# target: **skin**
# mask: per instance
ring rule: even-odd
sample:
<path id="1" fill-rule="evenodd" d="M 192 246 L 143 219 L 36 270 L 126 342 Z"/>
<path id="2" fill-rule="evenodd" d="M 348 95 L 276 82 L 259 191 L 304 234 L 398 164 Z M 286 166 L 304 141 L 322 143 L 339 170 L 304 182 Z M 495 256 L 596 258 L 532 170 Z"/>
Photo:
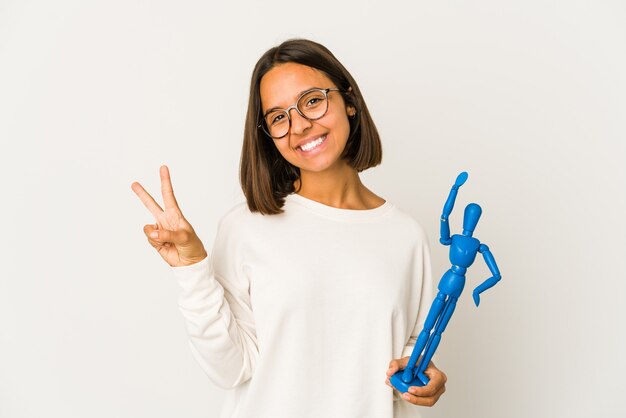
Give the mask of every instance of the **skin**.
<path id="1" fill-rule="evenodd" d="M 280 154 L 293 165 L 300 168 L 302 187 L 298 193 L 305 197 L 333 207 L 348 209 L 371 209 L 383 204 L 384 200 L 373 193 L 362 184 L 358 174 L 346 161 L 339 158 L 345 147 L 350 131 L 348 115 L 354 113 L 355 109 L 346 105 L 340 92 L 329 92 L 329 109 L 322 118 L 312 121 L 303 117 L 294 109 L 290 110 L 291 122 L 291 129 L 285 137 L 273 141 Z M 284 109 L 294 104 L 301 92 L 315 87 L 320 88 L 336 87 L 329 78 L 319 71 L 310 67 L 294 63 L 284 63 L 274 67 L 263 76 L 260 85 L 261 100 L 263 115 L 269 109 L 276 107 Z M 296 148 L 301 141 L 318 136 L 326 132 L 325 150 L 311 158 L 303 156 Z"/>
<path id="2" fill-rule="evenodd" d="M 154 217 L 156 223 L 145 225 L 143 229 L 149 243 L 170 266 L 176 267 L 190 265 L 203 260 L 207 255 L 205 248 L 191 225 L 184 217 L 175 198 L 168 168 L 167 166 L 160 166 L 161 191 L 164 204 L 164 210 L 143 187 L 139 182 L 132 183 L 131 188 Z"/>
<path id="3" fill-rule="evenodd" d="M 413 386 L 409 387 L 408 392 L 403 394 L 402 397 L 406 401 L 416 405 L 429 407 L 433 407 L 446 390 L 445 385 L 448 377 L 431 362 L 424 372 L 430 380 L 426 386 L 420 387 Z M 390 382 L 391 376 L 400 370 L 404 369 L 408 363 L 410 356 L 404 358 L 392 360 L 386 373 L 386 384 L 393 388 Z"/>
<path id="4" fill-rule="evenodd" d="M 350 129 L 348 117 L 356 111 L 347 105 L 339 92 L 330 92 L 329 97 L 329 109 L 322 118 L 311 122 L 294 110 L 290 110 L 291 126 L 289 133 L 284 137 L 273 141 L 281 155 L 292 164 L 300 168 L 301 178 L 295 185 L 301 184 L 300 195 L 332 207 L 357 210 L 373 209 L 386 202 L 363 185 L 357 172 L 340 158 L 346 144 Z M 154 217 L 156 223 L 145 225 L 143 229 L 149 243 L 170 266 L 176 267 L 194 264 L 207 257 L 207 252 L 192 226 L 185 218 L 175 198 L 168 167 L 160 166 L 160 174 L 163 209 L 138 181 L 131 184 L 131 188 Z M 295 63 L 287 63 L 276 66 L 266 73 L 259 84 L 263 111 L 274 107 L 287 108 L 296 101 L 301 92 L 314 87 L 322 88 L 337 87 L 324 74 L 315 69 Z M 430 363 L 425 373 L 431 380 L 426 387 L 412 387 L 402 398 L 415 405 L 433 406 L 445 391 L 446 375 Z M 321 134 L 327 134 L 324 150 L 313 156 L 304 156 L 296 148 L 303 140 L 316 137 Z M 409 357 L 390 361 L 386 383 L 390 386 L 389 377 L 406 366 Z"/>

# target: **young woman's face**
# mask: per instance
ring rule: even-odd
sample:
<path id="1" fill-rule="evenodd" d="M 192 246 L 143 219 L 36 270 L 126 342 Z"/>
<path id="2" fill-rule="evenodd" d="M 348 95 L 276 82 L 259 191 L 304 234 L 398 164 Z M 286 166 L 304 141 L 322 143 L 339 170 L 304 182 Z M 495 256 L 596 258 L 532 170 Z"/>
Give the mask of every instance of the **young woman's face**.
<path id="1" fill-rule="evenodd" d="M 346 105 L 339 91 L 329 91 L 328 96 L 328 109 L 325 115 L 319 119 L 309 120 L 300 115 L 295 109 L 290 110 L 291 126 L 286 136 L 272 140 L 282 156 L 289 162 L 303 171 L 320 172 L 331 168 L 337 164 L 347 164 L 339 159 L 345 147 L 350 131 L 348 114 L 353 114 L 355 109 Z M 262 110 L 264 115 L 268 109 L 278 108 L 285 109 L 294 104 L 302 92 L 314 88 L 336 88 L 332 81 L 321 72 L 308 66 L 295 63 L 284 63 L 274 67 L 263 76 L 260 85 L 260 91 Z"/>

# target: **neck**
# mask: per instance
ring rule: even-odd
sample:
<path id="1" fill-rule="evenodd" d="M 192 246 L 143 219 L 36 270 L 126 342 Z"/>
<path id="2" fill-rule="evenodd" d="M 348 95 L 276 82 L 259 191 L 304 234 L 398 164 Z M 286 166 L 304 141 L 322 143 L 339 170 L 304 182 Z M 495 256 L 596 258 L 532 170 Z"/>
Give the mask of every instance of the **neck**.
<path id="1" fill-rule="evenodd" d="M 321 172 L 317 172 L 301 171 L 301 178 L 294 183 L 297 191 L 300 185 L 299 195 L 332 207 L 348 209 L 369 209 L 380 205 L 374 201 L 377 197 L 363 185 L 356 170 L 344 163 L 331 170 L 325 170 Z"/>

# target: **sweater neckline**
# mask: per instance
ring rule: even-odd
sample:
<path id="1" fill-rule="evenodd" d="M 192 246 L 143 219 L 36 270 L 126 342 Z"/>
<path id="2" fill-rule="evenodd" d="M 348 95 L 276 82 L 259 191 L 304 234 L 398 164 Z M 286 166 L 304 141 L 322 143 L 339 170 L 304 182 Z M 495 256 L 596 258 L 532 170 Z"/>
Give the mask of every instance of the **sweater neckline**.
<path id="1" fill-rule="evenodd" d="M 359 221 L 373 219 L 382 215 L 389 211 L 393 206 L 393 204 L 386 200 L 383 204 L 375 208 L 362 210 L 358 209 L 348 209 L 332 207 L 314 200 L 307 198 L 296 193 L 293 193 L 286 196 L 286 202 L 291 202 L 307 208 L 313 212 L 323 216 L 339 220 L 354 220 Z"/>

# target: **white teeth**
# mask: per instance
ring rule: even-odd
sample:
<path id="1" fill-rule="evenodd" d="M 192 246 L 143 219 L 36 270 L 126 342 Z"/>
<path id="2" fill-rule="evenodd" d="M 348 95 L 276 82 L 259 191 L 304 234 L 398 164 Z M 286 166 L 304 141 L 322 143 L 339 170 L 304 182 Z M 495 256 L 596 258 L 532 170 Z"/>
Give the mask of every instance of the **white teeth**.
<path id="1" fill-rule="evenodd" d="M 300 145 L 300 149 L 304 151 L 308 151 L 316 147 L 322 143 L 326 138 L 326 135 L 325 135 L 315 140 L 301 146 Z"/>

